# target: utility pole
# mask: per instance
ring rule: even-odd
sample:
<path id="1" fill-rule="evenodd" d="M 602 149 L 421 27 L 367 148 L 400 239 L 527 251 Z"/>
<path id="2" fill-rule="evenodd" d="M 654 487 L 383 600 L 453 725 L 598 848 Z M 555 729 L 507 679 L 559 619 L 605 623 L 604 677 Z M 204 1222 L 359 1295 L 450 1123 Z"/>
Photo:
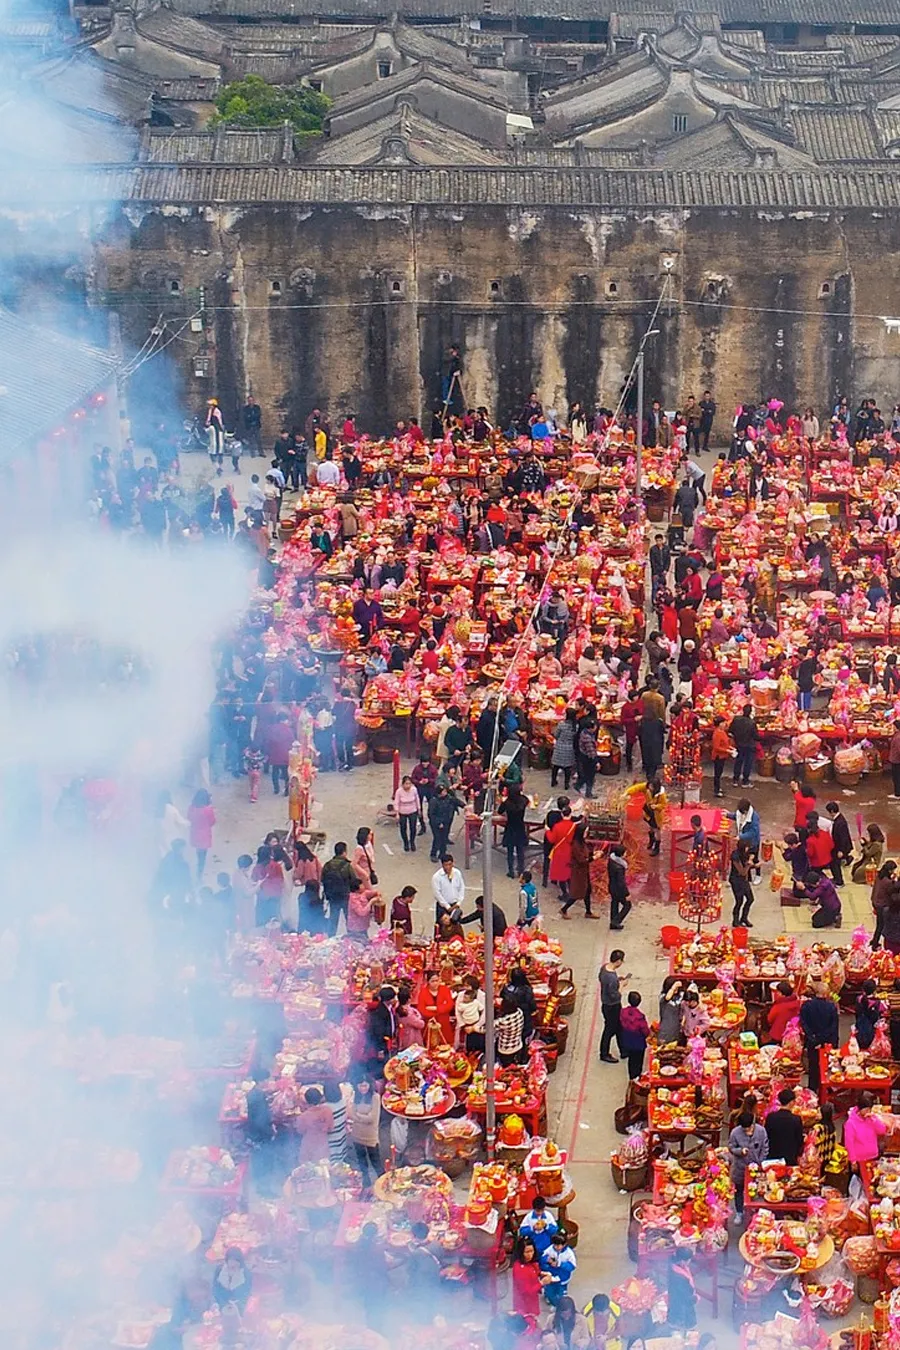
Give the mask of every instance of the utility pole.
<path id="1" fill-rule="evenodd" d="M 483 916 L 484 951 L 485 1005 L 486 1152 L 489 1163 L 494 1161 L 496 1144 L 496 1065 L 494 1023 L 494 947 L 492 858 L 493 848 L 493 818 L 495 802 L 495 779 L 492 771 L 487 783 L 482 818 L 482 887 L 484 903 Z M 498 703 L 498 720 L 501 711 Z"/>
<path id="2" fill-rule="evenodd" d="M 636 487 L 635 494 L 639 506 L 642 499 L 642 460 L 643 438 L 644 384 L 644 346 L 642 341 L 637 358 L 637 419 L 635 446 Z"/>

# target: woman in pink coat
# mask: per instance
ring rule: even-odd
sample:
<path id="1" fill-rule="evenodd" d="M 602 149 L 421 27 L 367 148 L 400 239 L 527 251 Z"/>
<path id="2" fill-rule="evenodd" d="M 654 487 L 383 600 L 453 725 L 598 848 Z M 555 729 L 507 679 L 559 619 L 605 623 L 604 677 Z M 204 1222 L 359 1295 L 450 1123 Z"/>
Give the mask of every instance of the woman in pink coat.
<path id="1" fill-rule="evenodd" d="M 415 1004 L 411 1002 L 411 990 L 405 986 L 399 990 L 396 1014 L 399 1031 L 399 1047 L 401 1051 L 415 1045 L 424 1045 L 423 1033 L 425 1026 L 425 1021 Z"/>
<path id="2" fill-rule="evenodd" d="M 850 1109 L 844 1127 L 844 1146 L 847 1151 L 849 1160 L 852 1165 L 874 1160 L 879 1154 L 881 1140 L 886 1132 L 886 1123 L 878 1116 L 874 1115 L 872 1109 L 876 1100 L 871 1092 L 865 1091 L 860 1093 L 857 1105 Z"/>
<path id="3" fill-rule="evenodd" d="M 196 851 L 198 880 L 202 878 L 207 855 L 212 845 L 212 833 L 216 818 L 209 792 L 201 788 L 196 792 L 188 811 L 188 818 L 190 829 L 190 844 Z"/>

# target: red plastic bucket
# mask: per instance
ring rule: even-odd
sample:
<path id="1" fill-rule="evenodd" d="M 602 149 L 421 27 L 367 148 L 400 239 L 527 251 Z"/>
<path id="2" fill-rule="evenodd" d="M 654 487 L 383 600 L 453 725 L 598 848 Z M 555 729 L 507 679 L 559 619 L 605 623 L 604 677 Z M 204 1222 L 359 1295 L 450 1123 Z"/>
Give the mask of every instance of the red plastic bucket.
<path id="1" fill-rule="evenodd" d="M 682 931 L 679 927 L 672 925 L 666 925 L 661 928 L 660 933 L 661 942 L 664 950 L 669 950 L 678 947 L 682 940 Z"/>
<path id="2" fill-rule="evenodd" d="M 732 938 L 734 947 L 739 950 L 745 950 L 748 944 L 749 930 L 743 927 L 736 927 L 732 929 Z"/>
<path id="3" fill-rule="evenodd" d="M 685 873 L 678 871 L 669 872 L 668 878 L 670 894 L 670 899 L 677 900 L 685 893 L 686 887 L 686 877 Z"/>

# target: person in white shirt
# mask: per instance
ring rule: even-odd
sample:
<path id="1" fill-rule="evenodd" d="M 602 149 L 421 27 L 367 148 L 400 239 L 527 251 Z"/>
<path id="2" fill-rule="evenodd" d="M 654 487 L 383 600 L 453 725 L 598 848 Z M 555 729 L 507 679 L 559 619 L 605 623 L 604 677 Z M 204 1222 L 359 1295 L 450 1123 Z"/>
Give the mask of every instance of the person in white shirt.
<path id="1" fill-rule="evenodd" d="M 190 828 L 189 822 L 173 803 L 171 796 L 168 792 L 163 792 L 160 797 L 158 810 L 159 818 L 159 844 L 161 856 L 165 856 L 176 838 L 188 840 Z"/>
<path id="2" fill-rule="evenodd" d="M 316 481 L 319 486 L 338 487 L 340 482 L 340 470 L 331 457 L 332 452 L 328 451 L 324 460 L 318 465 L 316 473 Z"/>
<path id="3" fill-rule="evenodd" d="M 253 474 L 251 478 L 247 493 L 247 505 L 249 510 L 256 512 L 262 512 L 264 508 L 265 498 L 264 492 L 260 485 L 259 475 Z"/>
<path id="4" fill-rule="evenodd" d="M 702 499 L 705 506 L 706 501 L 705 480 L 705 472 L 699 464 L 693 459 L 686 458 L 684 464 L 685 472 L 690 479 L 698 494 Z"/>
<path id="5" fill-rule="evenodd" d="M 455 867 L 453 856 L 445 855 L 439 868 L 432 877 L 432 889 L 436 904 L 435 923 L 439 922 L 441 915 L 462 907 L 465 896 L 465 884 L 461 871 Z"/>

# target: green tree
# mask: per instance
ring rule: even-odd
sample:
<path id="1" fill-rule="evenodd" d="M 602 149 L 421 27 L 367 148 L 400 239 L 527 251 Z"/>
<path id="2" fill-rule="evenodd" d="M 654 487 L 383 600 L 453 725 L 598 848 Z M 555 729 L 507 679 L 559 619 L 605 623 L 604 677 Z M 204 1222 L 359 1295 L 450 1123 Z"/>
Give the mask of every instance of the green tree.
<path id="1" fill-rule="evenodd" d="M 219 93 L 216 100 L 216 112 L 210 120 L 210 126 L 224 125 L 246 128 L 281 126 L 285 121 L 290 122 L 295 132 L 302 137 L 313 136 L 321 133 L 323 122 L 331 101 L 326 96 L 303 85 L 275 86 L 255 75 L 248 75 L 242 79 L 228 84 Z"/>

